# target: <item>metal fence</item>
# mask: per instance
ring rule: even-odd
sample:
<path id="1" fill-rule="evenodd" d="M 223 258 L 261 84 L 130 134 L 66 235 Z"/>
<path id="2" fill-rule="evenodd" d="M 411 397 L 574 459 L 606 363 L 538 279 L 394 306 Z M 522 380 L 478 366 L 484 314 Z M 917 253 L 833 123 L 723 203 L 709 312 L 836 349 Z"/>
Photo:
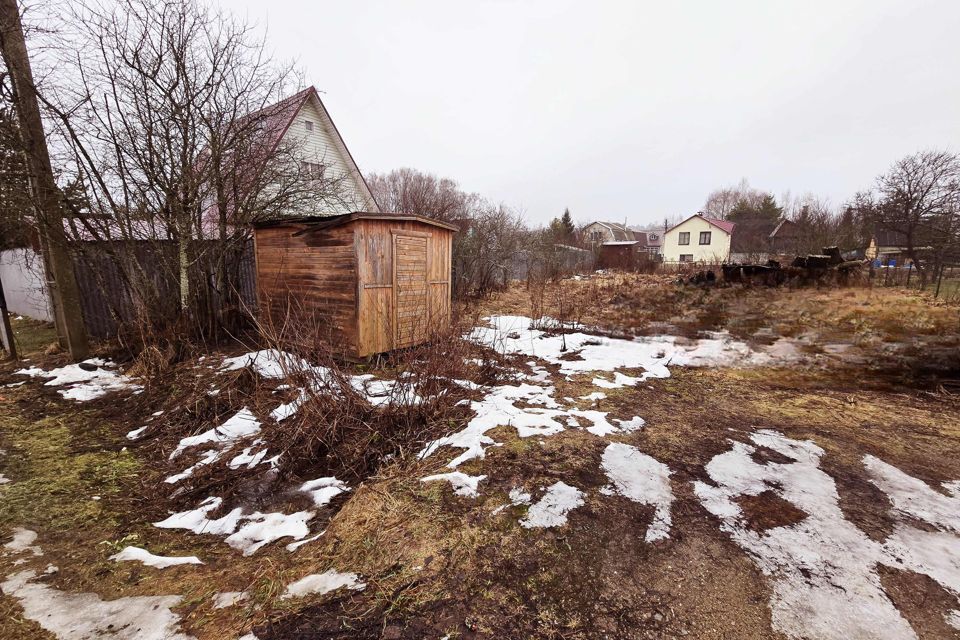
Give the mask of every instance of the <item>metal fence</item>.
<path id="1" fill-rule="evenodd" d="M 868 280 L 873 286 L 902 287 L 930 293 L 937 297 L 952 300 L 960 300 L 960 265 L 943 265 L 938 268 L 929 267 L 925 278 L 920 274 L 913 264 L 901 265 L 870 265 Z"/>

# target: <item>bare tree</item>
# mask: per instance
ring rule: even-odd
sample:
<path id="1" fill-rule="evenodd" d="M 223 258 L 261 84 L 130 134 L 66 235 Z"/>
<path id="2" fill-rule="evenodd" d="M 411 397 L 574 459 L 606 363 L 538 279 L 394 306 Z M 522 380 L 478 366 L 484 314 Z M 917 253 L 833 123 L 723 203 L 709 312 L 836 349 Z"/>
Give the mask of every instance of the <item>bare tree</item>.
<path id="1" fill-rule="evenodd" d="M 266 53 L 263 41 L 249 24 L 193 0 L 121 0 L 107 5 L 89 3 L 75 7 L 71 16 L 74 33 L 63 34 L 76 44 L 75 55 L 61 61 L 71 80 L 45 103 L 55 116 L 66 144 L 62 160 L 66 180 L 73 185 L 71 236 L 88 252 L 104 254 L 121 272 L 139 318 L 149 325 L 184 317 L 194 317 L 213 294 L 229 300 L 236 293 L 227 267 L 249 241 L 251 223 L 282 216 L 324 211 L 343 201 L 347 176 L 311 169 L 323 165 L 323 158 L 307 158 L 299 147 L 281 136 L 295 102 L 284 99 L 301 81 L 293 66 L 276 64 Z M 150 268 L 143 265 L 143 245 L 152 247 Z M 176 283 L 176 294 L 171 296 L 170 283 Z"/>
<path id="2" fill-rule="evenodd" d="M 530 247 L 530 234 L 519 215 L 507 207 L 486 204 L 476 210 L 466 224 L 462 224 L 453 253 L 453 265 L 456 292 L 460 295 L 483 295 L 506 286 L 514 265 Z"/>
<path id="3" fill-rule="evenodd" d="M 374 173 L 367 176 L 367 181 L 378 203 L 384 211 L 416 214 L 447 221 L 469 218 L 480 199 L 478 195 L 465 193 L 454 180 L 443 178 L 411 168 L 400 168 L 385 174 Z"/>
<path id="4" fill-rule="evenodd" d="M 767 194 L 750 186 L 745 177 L 739 184 L 734 186 L 718 189 L 710 193 L 703 207 L 703 212 L 712 217 L 725 220 L 736 209 L 738 205 L 755 208 L 760 206 L 762 200 Z"/>
<path id="5" fill-rule="evenodd" d="M 906 256 L 913 262 L 923 284 L 928 281 L 931 267 L 935 268 L 946 254 L 954 251 L 960 210 L 960 157 L 945 151 L 930 150 L 916 153 L 897 161 L 889 171 L 877 178 L 875 199 L 871 194 L 862 194 L 859 199 L 859 208 L 882 228 L 902 234 Z"/>

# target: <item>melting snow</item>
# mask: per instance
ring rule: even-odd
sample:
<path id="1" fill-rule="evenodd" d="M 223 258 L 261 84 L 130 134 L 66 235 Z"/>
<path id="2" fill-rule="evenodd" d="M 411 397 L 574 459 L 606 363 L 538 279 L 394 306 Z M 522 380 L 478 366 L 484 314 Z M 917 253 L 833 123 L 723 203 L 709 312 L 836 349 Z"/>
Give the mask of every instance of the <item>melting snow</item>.
<path id="1" fill-rule="evenodd" d="M 335 497 L 340 494 L 350 490 L 347 484 L 339 480 L 335 477 L 324 477 L 305 482 L 300 488 L 300 491 L 309 494 L 313 500 L 316 506 L 325 506 Z"/>
<path id="2" fill-rule="evenodd" d="M 321 574 L 312 574 L 290 584 L 282 598 L 286 599 L 314 594 L 324 594 L 345 587 L 352 590 L 363 590 L 367 585 L 360 581 L 358 575 L 354 573 L 341 573 L 331 569 Z"/>
<path id="3" fill-rule="evenodd" d="M 131 440 L 135 440 L 142 436 L 145 431 L 149 428 L 149 424 L 140 428 L 131 431 L 127 433 L 126 437 Z"/>
<path id="4" fill-rule="evenodd" d="M 671 505 L 674 498 L 669 480 L 670 472 L 669 468 L 648 455 L 642 453 L 634 447 L 624 444 L 614 443 L 607 446 L 602 457 L 602 467 L 613 486 L 613 490 L 635 502 L 656 507 L 653 520 L 644 537 L 647 543 L 668 538 L 671 524 Z"/>
<path id="5" fill-rule="evenodd" d="M 294 355 L 275 349 L 266 349 L 248 353 L 235 357 L 224 359 L 220 367 L 222 371 L 229 371 L 238 370 L 245 367 L 250 368 L 264 378 L 277 379 L 284 378 L 289 373 L 297 373 L 313 369 L 309 363 Z"/>
<path id="6" fill-rule="evenodd" d="M 310 542 L 312 542 L 320 538 L 326 531 L 322 531 L 315 535 L 308 538 L 290 543 L 286 545 L 286 550 L 290 552 L 296 551 L 298 549 L 302 546 Z"/>
<path id="7" fill-rule="evenodd" d="M 8 478 L 2 473 L 0 473 L 0 484 L 6 484 L 11 482 L 12 481 Z"/>
<path id="8" fill-rule="evenodd" d="M 844 639 L 858 637 L 878 637 L 894 640 L 917 638 L 914 631 L 885 594 L 876 570 L 877 563 L 925 574 L 956 595 L 960 595 L 960 540 L 949 531 L 922 531 L 901 522 L 883 544 L 873 541 L 846 519 L 839 506 L 839 496 L 833 479 L 818 467 L 824 451 L 812 442 L 792 440 L 776 432 L 760 431 L 750 436 L 754 444 L 767 447 L 793 460 L 788 463 L 757 464 L 751 457 L 755 447 L 734 441 L 732 450 L 714 457 L 705 468 L 716 486 L 699 481 L 694 490 L 706 508 L 721 520 L 721 527 L 752 557 L 762 571 L 773 579 L 772 621 L 775 628 L 791 638 Z M 896 512 L 911 515 L 943 530 L 955 524 L 932 488 L 869 456 L 863 462 L 879 487 L 890 494 Z M 762 532 L 751 530 L 737 501 L 740 496 L 755 496 L 769 490 L 806 512 L 807 517 L 794 525 L 774 527 Z"/>
<path id="9" fill-rule="evenodd" d="M 170 455 L 171 460 L 175 458 L 188 448 L 202 444 L 212 443 L 222 445 L 229 444 L 239 439 L 253 435 L 260 431 L 261 424 L 248 408 L 244 407 L 222 425 L 199 434 L 182 439 L 175 450 Z"/>
<path id="10" fill-rule="evenodd" d="M 520 522 L 521 526 L 528 528 L 540 528 L 561 526 L 567 523 L 567 514 L 572 510 L 584 504 L 583 493 L 578 489 L 560 481 L 550 486 L 543 497 L 529 508 L 527 515 Z"/>
<path id="11" fill-rule="evenodd" d="M 4 544 L 4 548 L 10 553 L 18 554 L 29 550 L 35 556 L 43 556 L 42 552 L 39 547 L 33 545 L 37 538 L 36 532 L 20 527 L 16 527 L 13 531 L 13 538 L 8 542 Z"/>
<path id="12" fill-rule="evenodd" d="M 203 533 L 222 536 L 227 536 L 225 540 L 230 546 L 243 552 L 245 556 L 252 555 L 264 545 L 288 536 L 300 541 L 310 533 L 306 523 L 314 517 L 314 511 L 303 511 L 292 514 L 256 512 L 244 515 L 242 507 L 235 508 L 227 514 L 217 519 L 209 519 L 208 514 L 221 506 L 222 498 L 212 497 L 207 499 L 195 509 L 171 515 L 163 521 L 154 523 L 157 528 L 178 529 L 185 529 L 199 534 Z"/>
<path id="13" fill-rule="evenodd" d="M 642 418 L 634 418 L 629 421 L 619 421 L 619 426 L 610 423 L 607 412 L 592 410 L 581 410 L 574 407 L 564 408 L 554 398 L 554 387 L 522 383 L 518 385 L 506 385 L 492 388 L 480 401 L 470 401 L 470 407 L 476 414 L 463 430 L 431 442 L 418 454 L 423 459 L 445 446 L 463 449 L 462 453 L 448 463 L 448 467 L 455 468 L 465 461 L 476 458 L 485 458 L 484 447 L 497 444 L 486 432 L 498 426 L 511 426 L 515 428 L 519 437 L 547 436 L 562 432 L 568 427 L 580 427 L 580 418 L 592 423 L 585 429 L 594 435 L 601 436 L 632 431 L 643 424 Z M 517 406 L 518 402 L 534 406 Z"/>
<path id="14" fill-rule="evenodd" d="M 141 386 L 135 383 L 130 378 L 112 370 L 116 365 L 110 361 L 97 358 L 92 358 L 85 361 L 46 371 L 36 367 L 17 370 L 15 374 L 48 378 L 46 386 L 70 386 L 57 392 L 65 398 L 80 401 L 93 400 L 114 391 L 125 390 L 142 390 Z"/>
<path id="15" fill-rule="evenodd" d="M 243 556 L 250 556 L 262 547 L 276 540 L 286 537 L 291 537 L 298 540 L 306 537 L 309 533 L 309 529 L 306 523 L 315 516 L 313 511 L 303 511 L 288 515 L 281 513 L 271 513 L 265 514 L 257 512 L 243 518 L 248 521 L 234 533 L 227 537 L 226 542 L 232 547 L 243 552 Z"/>
<path id="16" fill-rule="evenodd" d="M 211 464 L 220 458 L 221 452 L 215 450 L 211 450 L 204 453 L 202 458 L 195 464 L 187 468 L 181 472 L 170 476 L 165 479 L 165 483 L 174 484 L 185 478 L 192 476 L 193 472 L 199 467 Z"/>
<path id="17" fill-rule="evenodd" d="M 248 469 L 252 468 L 263 462 L 267 453 L 267 449 L 263 449 L 253 454 L 250 453 L 255 447 L 263 444 L 263 441 L 258 439 L 231 460 L 228 465 L 230 469 L 237 469 L 244 466 Z M 274 465 L 279 459 L 278 455 L 266 461 Z"/>
<path id="18" fill-rule="evenodd" d="M 190 640 L 190 636 L 178 632 L 179 616 L 170 610 L 181 602 L 181 596 L 146 596 L 124 597 L 114 600 L 103 600 L 95 593 L 65 593 L 42 583 L 32 582 L 36 575 L 32 570 L 10 575 L 0 586 L 4 593 L 17 599 L 23 608 L 25 617 L 35 621 L 46 630 L 63 639 L 75 639 L 109 637 L 118 640 Z"/>
<path id="19" fill-rule="evenodd" d="M 167 557 L 155 555 L 144 549 L 132 546 L 128 546 L 120 552 L 109 557 L 109 559 L 117 561 L 138 561 L 149 566 L 161 569 L 173 566 L 188 564 L 204 564 L 196 556 L 176 557 Z"/>
<path id="20" fill-rule="evenodd" d="M 467 497 L 476 497 L 479 495 L 477 490 L 479 482 L 486 479 L 487 475 L 470 476 L 461 472 L 442 473 L 421 478 L 421 482 L 443 481 L 447 481 L 452 485 L 455 494 Z"/>
<path id="21" fill-rule="evenodd" d="M 217 497 L 206 498 L 196 509 L 174 514 L 162 521 L 154 523 L 155 527 L 169 529 L 185 529 L 197 534 L 226 535 L 233 533 L 242 517 L 243 510 L 239 506 L 220 518 L 212 520 L 207 517 L 209 513 L 219 508 L 222 503 L 222 499 Z"/>
<path id="22" fill-rule="evenodd" d="M 867 455 L 862 459 L 871 482 L 889 496 L 896 511 L 903 515 L 917 518 L 944 529 L 960 533 L 960 497 L 953 492 L 952 497 L 945 496 L 933 490 L 924 482 L 911 476 L 873 456 Z M 950 489 L 952 483 L 945 483 L 945 488 Z"/>
<path id="23" fill-rule="evenodd" d="M 213 609 L 221 609 L 234 606 L 248 599 L 250 595 L 244 591 L 238 592 L 224 592 L 215 594 L 213 602 Z"/>
<path id="24" fill-rule="evenodd" d="M 960 610 L 954 610 L 947 613 L 944 617 L 947 623 L 951 626 L 959 630 L 960 630 Z"/>
<path id="25" fill-rule="evenodd" d="M 770 355 L 754 350 L 744 342 L 735 340 L 725 333 L 713 333 L 712 337 L 691 341 L 688 345 L 674 336 L 639 337 L 632 340 L 609 338 L 577 332 L 562 336 L 531 328 L 533 321 L 525 316 L 492 316 L 487 319 L 489 326 L 475 328 L 469 337 L 474 341 L 507 354 L 519 353 L 540 358 L 560 367 L 560 373 L 567 376 L 596 371 L 612 372 L 622 368 L 643 368 L 645 372 L 638 378 L 623 375 L 609 384 L 613 387 L 634 384 L 649 378 L 670 377 L 666 365 L 693 366 L 755 365 L 768 363 L 776 359 Z M 564 359 L 571 353 L 576 353 L 583 359 L 577 360 Z M 594 380 L 596 386 L 606 386 Z"/>

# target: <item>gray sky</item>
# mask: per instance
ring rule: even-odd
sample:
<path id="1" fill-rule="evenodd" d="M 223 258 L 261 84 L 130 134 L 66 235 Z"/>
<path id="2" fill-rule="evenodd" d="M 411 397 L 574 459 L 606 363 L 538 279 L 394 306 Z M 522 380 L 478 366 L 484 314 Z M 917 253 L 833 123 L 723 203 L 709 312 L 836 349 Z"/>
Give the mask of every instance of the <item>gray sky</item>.
<path id="1" fill-rule="evenodd" d="M 604 219 L 642 224 L 698 210 L 711 190 L 748 178 L 751 185 L 776 194 L 814 192 L 837 206 L 903 155 L 931 146 L 960 152 L 960 2 L 866 0 L 725 2 L 476 2 L 220 0 L 221 5 L 266 26 L 269 43 L 282 58 L 296 58 L 318 89 L 363 171 L 384 171 L 406 165 L 456 179 L 466 189 L 522 209 L 530 223 L 543 223 L 569 207 L 576 220 Z"/>

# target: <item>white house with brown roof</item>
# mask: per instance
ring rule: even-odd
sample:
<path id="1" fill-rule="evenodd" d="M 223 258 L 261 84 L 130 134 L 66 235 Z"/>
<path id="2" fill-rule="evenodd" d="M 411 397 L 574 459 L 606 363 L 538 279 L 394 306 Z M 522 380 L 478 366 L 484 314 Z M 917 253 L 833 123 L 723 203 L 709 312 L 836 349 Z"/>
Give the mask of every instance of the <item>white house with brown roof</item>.
<path id="1" fill-rule="evenodd" d="M 727 261 L 730 255 L 731 241 L 735 223 L 706 217 L 698 213 L 673 226 L 663 234 L 661 253 L 664 261 L 669 263 L 694 262 L 715 264 Z"/>
<path id="2" fill-rule="evenodd" d="M 282 150 L 292 155 L 306 174 L 325 180 L 335 186 L 330 194 L 307 211 L 290 211 L 290 216 L 315 215 L 337 215 L 359 211 L 377 213 L 381 211 L 358 166 L 314 87 L 311 86 L 274 104 L 244 116 L 229 126 L 238 131 L 248 128 L 254 129 L 251 151 L 238 157 L 234 179 L 237 191 L 260 188 L 259 176 L 269 160 Z M 218 207 L 211 192 L 204 219 L 204 226 L 213 229 L 218 216 Z M 199 162 L 206 161 L 207 156 L 202 156 Z M 228 220 L 232 215 L 232 211 L 228 211 Z"/>
<path id="3" fill-rule="evenodd" d="M 356 211 L 381 212 L 358 166 L 314 87 L 312 86 L 287 99 L 291 106 L 277 116 L 287 121 L 280 141 L 294 143 L 302 151 L 302 160 L 309 169 L 329 178 L 344 177 L 341 197 L 343 202 L 329 205 L 337 210 L 316 213 L 346 213 Z"/>

